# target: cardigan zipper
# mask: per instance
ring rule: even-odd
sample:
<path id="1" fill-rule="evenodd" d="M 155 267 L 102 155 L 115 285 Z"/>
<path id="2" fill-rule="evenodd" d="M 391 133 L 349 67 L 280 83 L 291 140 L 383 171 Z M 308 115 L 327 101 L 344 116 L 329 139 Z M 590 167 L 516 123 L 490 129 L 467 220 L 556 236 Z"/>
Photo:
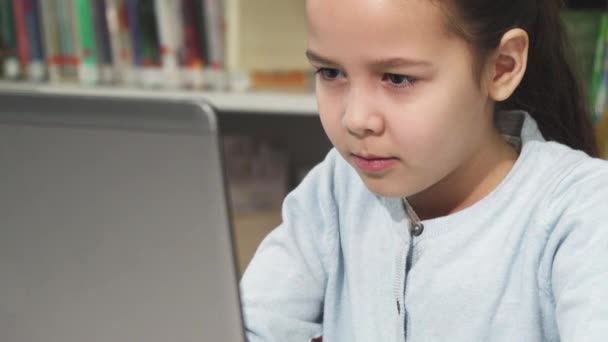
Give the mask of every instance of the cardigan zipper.
<path id="1" fill-rule="evenodd" d="M 406 198 L 403 198 L 403 204 L 410 221 L 409 231 L 410 235 L 409 246 L 405 264 L 405 280 L 403 295 L 403 301 L 405 301 L 408 285 L 407 287 L 407 282 L 413 261 L 414 243 L 414 239 L 422 234 L 424 227 L 419 217 L 409 203 Z M 409 322 L 410 320 L 404 303 L 400 303 L 398 299 L 397 303 L 398 313 L 403 312 L 404 326 L 404 341 L 408 341 L 409 329 Z"/>

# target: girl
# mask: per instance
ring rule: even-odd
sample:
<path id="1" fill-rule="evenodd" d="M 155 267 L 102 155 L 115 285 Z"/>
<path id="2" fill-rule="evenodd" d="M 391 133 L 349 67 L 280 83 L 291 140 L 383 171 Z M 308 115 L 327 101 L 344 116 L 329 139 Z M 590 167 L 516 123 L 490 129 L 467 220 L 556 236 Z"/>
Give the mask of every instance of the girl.
<path id="1" fill-rule="evenodd" d="M 559 16 L 558 0 L 307 0 L 308 38 L 307 58 L 318 71 L 316 93 L 322 125 L 335 148 L 284 201 L 283 223 L 262 242 L 241 283 L 243 306 L 249 341 L 305 341 L 322 336 L 328 341 L 605 341 L 608 335 L 608 163 L 594 158 L 596 150 L 581 91 L 566 58 L 567 51 Z"/>

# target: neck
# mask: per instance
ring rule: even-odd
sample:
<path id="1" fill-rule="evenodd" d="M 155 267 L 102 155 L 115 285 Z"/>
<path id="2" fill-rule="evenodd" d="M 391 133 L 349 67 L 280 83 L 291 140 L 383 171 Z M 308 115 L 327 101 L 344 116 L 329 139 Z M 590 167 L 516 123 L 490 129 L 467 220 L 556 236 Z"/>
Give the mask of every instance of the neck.
<path id="1" fill-rule="evenodd" d="M 500 134 L 496 131 L 470 159 L 450 174 L 431 187 L 418 194 L 408 197 L 408 201 L 421 220 L 426 220 L 449 215 L 470 207 L 485 197 L 495 189 L 509 173 L 518 157 L 516 151 L 504 140 Z"/>

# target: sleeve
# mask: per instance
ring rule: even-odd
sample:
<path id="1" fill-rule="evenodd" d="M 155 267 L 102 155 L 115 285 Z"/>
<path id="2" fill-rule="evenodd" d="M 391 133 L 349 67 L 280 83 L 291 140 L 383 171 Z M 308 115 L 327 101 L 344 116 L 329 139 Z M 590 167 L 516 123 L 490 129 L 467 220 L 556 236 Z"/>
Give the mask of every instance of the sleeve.
<path id="1" fill-rule="evenodd" d="M 282 207 L 283 223 L 269 234 L 260 245 L 248 267 L 241 282 L 241 298 L 247 338 L 249 342 L 266 341 L 276 341 L 287 342 L 291 341 L 306 342 L 321 335 L 322 325 L 323 302 L 327 280 L 327 250 L 334 230 L 332 188 L 330 178 L 331 163 L 327 159 L 313 170 L 298 187 L 286 197 Z"/>
<path id="2" fill-rule="evenodd" d="M 559 241 L 555 250 L 552 269 L 552 290 L 555 301 L 556 321 L 560 336 L 562 342 L 606 341 L 608 334 L 608 171 L 577 185 L 570 193 L 569 198 L 563 206 L 554 232 L 559 232 Z M 608 165 L 602 164 L 605 170 Z"/>

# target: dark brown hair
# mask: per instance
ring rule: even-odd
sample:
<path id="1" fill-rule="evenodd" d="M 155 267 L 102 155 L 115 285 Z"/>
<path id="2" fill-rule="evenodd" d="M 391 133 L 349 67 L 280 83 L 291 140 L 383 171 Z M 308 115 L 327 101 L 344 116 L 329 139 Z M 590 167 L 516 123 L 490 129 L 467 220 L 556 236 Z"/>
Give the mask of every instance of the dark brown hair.
<path id="1" fill-rule="evenodd" d="M 597 147 L 584 93 L 571 61 L 571 48 L 559 15 L 564 3 L 558 0 L 438 0 L 447 13 L 449 30 L 460 36 L 473 46 L 479 61 L 485 60 L 488 55 L 497 48 L 504 33 L 513 28 L 521 28 L 528 33 L 530 41 L 527 69 L 521 83 L 510 98 L 503 102 L 497 104 L 497 109 L 520 109 L 528 111 L 537 122 L 543 135 L 547 140 L 556 141 L 585 152 L 591 156 L 598 156 Z"/>

